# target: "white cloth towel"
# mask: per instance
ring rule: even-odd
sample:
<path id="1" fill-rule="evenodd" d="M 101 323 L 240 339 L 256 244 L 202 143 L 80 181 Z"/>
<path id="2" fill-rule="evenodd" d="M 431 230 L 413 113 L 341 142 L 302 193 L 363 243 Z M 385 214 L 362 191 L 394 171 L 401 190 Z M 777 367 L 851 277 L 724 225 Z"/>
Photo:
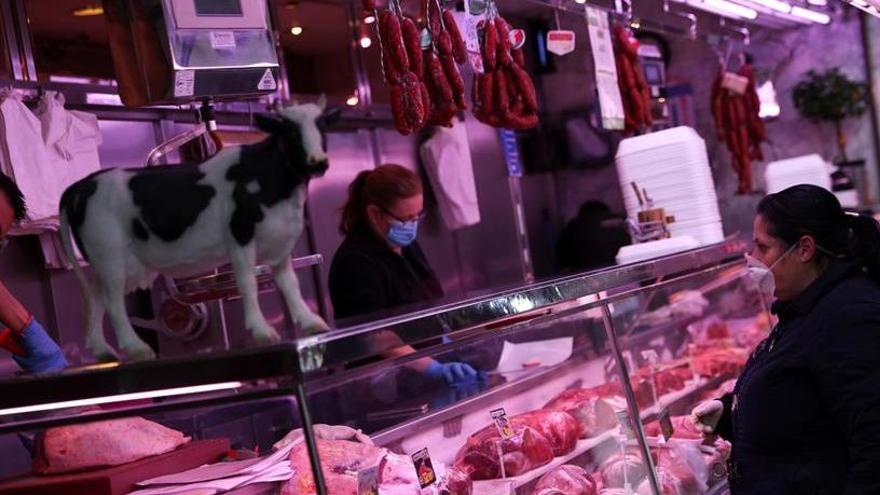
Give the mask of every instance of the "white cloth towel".
<path id="1" fill-rule="evenodd" d="M 471 155 L 465 127 L 462 123 L 458 123 L 452 128 L 437 127 L 432 137 L 421 145 L 420 154 L 439 204 L 441 215 L 450 231 L 474 225 L 481 221 Z"/>

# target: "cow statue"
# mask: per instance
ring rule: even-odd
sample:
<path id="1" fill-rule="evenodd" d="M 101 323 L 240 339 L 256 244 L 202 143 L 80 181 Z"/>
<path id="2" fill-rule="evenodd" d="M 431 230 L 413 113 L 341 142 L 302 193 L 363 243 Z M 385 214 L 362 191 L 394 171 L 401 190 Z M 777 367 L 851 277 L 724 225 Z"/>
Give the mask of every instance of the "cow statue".
<path id="1" fill-rule="evenodd" d="M 119 358 L 105 340 L 102 326 L 104 310 L 108 312 L 120 349 L 132 360 L 152 359 L 156 355 L 135 333 L 126 314 L 124 295 L 138 288 L 149 288 L 159 274 L 178 278 L 203 274 L 230 262 L 242 300 L 246 326 L 258 344 L 279 342 L 280 336 L 264 317 L 259 306 L 255 265 L 270 265 L 275 283 L 296 325 L 308 333 L 325 331 L 328 325 L 305 304 L 289 257 L 303 229 L 303 212 L 309 178 L 321 175 L 329 168 L 322 131 L 327 120 L 339 112 L 325 112 L 326 98 L 317 103 L 301 104 L 279 109 L 277 114 L 256 116 L 257 127 L 270 135 L 260 143 L 224 149 L 203 163 L 99 171 L 70 186 L 63 195 L 60 203 L 61 235 L 68 260 L 75 260 L 72 239 L 92 268 L 93 276 L 90 280 L 76 261 L 72 263 L 85 298 L 87 327 L 86 346 L 99 361 Z"/>

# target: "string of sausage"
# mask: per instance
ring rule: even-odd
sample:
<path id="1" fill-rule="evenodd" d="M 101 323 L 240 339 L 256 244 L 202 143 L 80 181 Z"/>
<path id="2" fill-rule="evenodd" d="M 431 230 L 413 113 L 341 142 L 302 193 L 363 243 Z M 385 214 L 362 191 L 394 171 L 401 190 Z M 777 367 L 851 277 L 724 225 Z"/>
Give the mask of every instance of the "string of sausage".
<path id="1" fill-rule="evenodd" d="M 750 65 L 744 64 L 737 73 L 749 81 L 744 95 L 735 94 L 723 88 L 724 70 L 719 71 L 712 88 L 712 111 L 718 140 L 726 144 L 731 154 L 731 163 L 739 178 L 737 194 L 747 194 L 753 191 L 753 172 L 752 161 L 763 161 L 764 157 L 760 144 L 767 140 L 766 130 L 759 116 L 760 105 L 756 89 L 754 71 Z"/>
<path id="2" fill-rule="evenodd" d="M 475 75 L 472 92 L 473 112 L 476 118 L 482 122 L 495 127 L 522 130 L 533 128 L 538 124 L 536 91 L 533 82 L 524 69 L 524 56 L 521 48 L 513 48 L 510 44 L 510 26 L 500 15 L 481 21 L 479 28 L 481 32 L 481 51 L 485 73 Z"/>
<path id="3" fill-rule="evenodd" d="M 638 57 L 638 44 L 631 36 L 628 30 L 619 24 L 615 24 L 614 29 L 615 61 L 617 66 L 619 87 L 624 107 L 625 125 L 624 135 L 630 135 L 654 124 L 651 112 L 651 103 L 650 90 L 645 79 Z"/>

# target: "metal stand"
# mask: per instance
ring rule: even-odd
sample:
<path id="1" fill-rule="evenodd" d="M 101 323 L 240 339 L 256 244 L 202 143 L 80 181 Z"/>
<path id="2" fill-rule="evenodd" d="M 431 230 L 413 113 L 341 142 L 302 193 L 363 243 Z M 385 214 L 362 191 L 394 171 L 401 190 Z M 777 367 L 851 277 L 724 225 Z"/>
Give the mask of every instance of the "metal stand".
<path id="1" fill-rule="evenodd" d="M 614 332 L 613 318 L 606 303 L 602 308 L 603 321 L 612 350 L 621 372 L 621 377 L 632 425 L 639 439 L 639 445 L 642 452 L 644 463 L 649 467 L 649 479 L 654 493 L 658 495 L 662 493 L 656 474 L 655 468 L 643 427 L 638 405 L 629 378 L 629 373 Z"/>
<path id="2" fill-rule="evenodd" d="M 316 489 L 318 495 L 327 495 L 326 487 L 322 470 L 317 446 L 313 431 L 313 427 L 306 401 L 304 386 L 301 382 L 296 384 L 297 406 L 301 416 L 303 432 L 308 452 Z"/>

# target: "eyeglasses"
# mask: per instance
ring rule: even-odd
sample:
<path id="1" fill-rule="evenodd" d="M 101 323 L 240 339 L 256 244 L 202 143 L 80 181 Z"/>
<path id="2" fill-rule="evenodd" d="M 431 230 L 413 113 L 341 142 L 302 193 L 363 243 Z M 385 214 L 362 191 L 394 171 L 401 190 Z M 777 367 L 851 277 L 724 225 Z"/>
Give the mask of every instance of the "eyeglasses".
<path id="1" fill-rule="evenodd" d="M 407 223 L 416 221 L 421 222 L 426 216 L 426 212 L 424 211 L 419 212 L 417 215 L 408 219 L 403 219 L 399 217 L 387 209 L 380 207 L 380 208 L 385 214 L 402 223 Z"/>

